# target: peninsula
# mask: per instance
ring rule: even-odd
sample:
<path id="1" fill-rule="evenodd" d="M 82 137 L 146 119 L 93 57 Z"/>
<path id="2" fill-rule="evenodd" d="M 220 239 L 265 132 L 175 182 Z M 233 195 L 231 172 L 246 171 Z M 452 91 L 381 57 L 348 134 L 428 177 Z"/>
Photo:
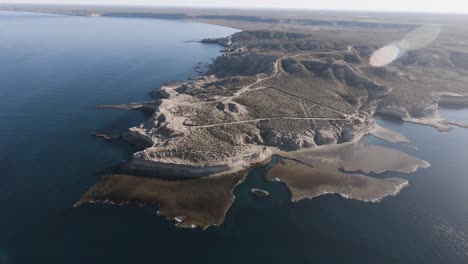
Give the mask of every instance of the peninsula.
<path id="1" fill-rule="evenodd" d="M 448 131 L 454 126 L 467 127 L 467 125 L 443 119 L 438 113 L 439 106 L 467 107 L 468 103 L 468 46 L 453 41 L 453 32 L 461 30 L 453 27 L 449 19 L 442 17 L 439 24 L 427 23 L 425 19 L 406 19 L 402 17 L 365 19 L 347 14 L 338 13 L 330 18 L 298 11 L 296 17 L 287 19 L 279 14 L 264 11 L 261 16 L 219 15 L 162 12 L 158 13 L 109 12 L 105 10 L 90 12 L 86 9 L 78 15 L 126 16 L 185 19 L 237 27 L 244 30 L 224 38 L 206 39 L 201 42 L 222 47 L 222 54 L 209 65 L 203 65 L 204 73 L 194 79 L 178 82 L 169 82 L 152 92 L 153 101 L 134 104 L 98 106 L 151 112 L 151 117 L 141 125 L 129 129 L 128 133 L 116 136 L 96 135 L 103 138 L 117 138 L 138 146 L 140 150 L 114 174 L 107 175 L 84 195 L 74 206 L 79 206 L 85 203 L 106 202 L 117 204 L 160 204 L 159 215 L 175 221 L 178 227 L 207 227 L 221 224 L 234 200 L 233 189 L 242 182 L 252 168 L 274 162 L 265 179 L 283 181 L 291 192 L 291 201 L 297 201 L 331 193 L 367 202 L 377 202 L 386 197 L 395 195 L 408 184 L 408 180 L 397 178 L 374 178 L 368 174 L 389 171 L 408 173 L 431 166 L 427 162 L 394 149 L 363 145 L 359 140 L 370 134 L 396 144 L 410 144 L 404 136 L 379 126 L 374 117 L 379 114 L 390 116 L 408 122 L 432 126 L 441 131 Z M 458 38 L 467 37 L 466 33 L 459 33 Z M 77 10 L 64 13 L 77 15 Z"/>

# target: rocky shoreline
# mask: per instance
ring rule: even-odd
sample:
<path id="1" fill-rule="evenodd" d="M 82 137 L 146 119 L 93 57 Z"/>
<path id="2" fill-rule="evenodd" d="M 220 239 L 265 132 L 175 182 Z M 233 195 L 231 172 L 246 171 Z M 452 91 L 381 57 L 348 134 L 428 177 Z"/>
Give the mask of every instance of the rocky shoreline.
<path id="1" fill-rule="evenodd" d="M 318 40 L 307 34 L 276 31 L 244 31 L 225 38 L 205 40 L 201 42 L 221 44 L 225 49 L 223 55 L 214 60 L 203 75 L 189 81 L 167 83 L 153 92 L 155 101 L 122 105 L 97 106 L 133 110 L 143 110 L 151 113 L 151 117 L 141 125 L 131 128 L 122 138 L 142 148 L 123 167 L 119 174 L 106 177 L 96 186 L 86 193 L 77 205 L 88 202 L 110 202 L 159 203 L 161 207 L 160 215 L 179 220 L 178 226 L 190 227 L 195 226 L 206 227 L 220 224 L 233 199 L 232 191 L 244 178 L 247 171 L 260 164 L 268 163 L 274 155 L 294 160 L 275 166 L 267 178 L 284 181 L 291 190 L 294 201 L 329 193 L 337 193 L 346 197 L 367 201 L 377 201 L 387 196 L 395 195 L 409 182 L 401 179 L 381 180 L 359 174 L 343 174 L 339 169 L 369 173 L 381 173 L 386 170 L 408 172 L 428 167 L 428 163 L 395 150 L 363 146 L 357 143 L 363 136 L 371 134 L 393 143 L 410 143 L 404 136 L 378 126 L 374 118 L 375 114 L 385 114 L 405 121 L 431 125 L 442 131 L 449 131 L 449 125 L 466 125 L 444 120 L 437 115 L 438 105 L 467 105 L 468 96 L 453 92 L 459 88 L 442 92 L 435 82 L 429 96 L 417 89 L 428 89 L 425 73 L 419 72 L 418 56 L 410 54 L 403 56 L 391 66 L 376 68 L 369 67 L 366 62 L 377 47 L 361 45 L 347 45 L 326 40 Z M 205 208 L 213 196 L 211 188 L 195 189 L 199 184 L 209 186 L 211 182 L 214 190 L 220 185 L 224 192 L 221 212 L 202 221 L 194 216 L 196 208 Z M 197 204 L 184 204 L 183 210 L 168 199 L 174 195 L 180 197 L 191 196 Z M 451 71 L 443 57 L 433 57 L 432 65 L 439 65 L 439 70 Z M 370 169 L 364 160 L 382 156 L 386 157 L 386 162 L 376 162 Z M 160 191 L 180 185 L 184 185 L 184 192 Z M 288 178 L 284 172 L 286 168 L 296 174 Z M 221 179 L 237 179 L 227 185 Z M 173 181 L 164 181 L 160 177 L 178 179 Z M 416 87 L 409 92 L 399 88 Z M 422 80 L 424 86 L 419 85 L 414 79 Z M 416 56 L 413 63 L 410 56 Z"/>

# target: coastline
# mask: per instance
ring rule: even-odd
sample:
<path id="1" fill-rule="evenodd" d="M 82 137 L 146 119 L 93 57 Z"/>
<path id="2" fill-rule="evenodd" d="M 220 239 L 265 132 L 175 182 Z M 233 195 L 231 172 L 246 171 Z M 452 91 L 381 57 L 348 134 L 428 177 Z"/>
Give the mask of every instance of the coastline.
<path id="1" fill-rule="evenodd" d="M 243 173 L 243 177 L 230 187 L 230 193 L 246 176 L 248 171 L 271 161 L 274 154 L 296 160 L 300 159 L 304 153 L 326 153 L 317 160 L 303 159 L 303 164 L 312 164 L 313 173 L 328 174 L 330 180 L 340 178 L 321 191 L 310 191 L 307 195 L 293 195 L 292 202 L 331 193 L 336 193 L 348 198 L 376 202 L 387 196 L 394 196 L 404 187 L 408 185 L 408 181 L 400 179 L 380 180 L 361 175 L 346 175 L 335 170 L 341 168 L 345 170 L 380 173 L 388 170 L 410 173 L 430 165 L 426 162 L 415 159 L 397 151 L 389 152 L 385 149 L 378 149 L 373 155 L 378 156 L 380 152 L 392 153 L 397 161 L 393 164 L 370 169 L 363 166 L 345 166 L 347 158 L 353 160 L 366 158 L 359 149 L 365 147 L 364 153 L 373 148 L 361 146 L 357 142 L 367 135 L 372 134 L 393 143 L 409 143 L 404 136 L 378 126 L 371 115 L 341 114 L 345 118 L 349 118 L 362 125 L 352 126 L 352 136 L 347 139 L 349 143 L 330 141 L 321 146 L 302 146 L 296 150 L 285 152 L 276 147 L 248 145 L 242 150 L 241 159 L 232 156 L 230 161 L 223 160 L 217 161 L 204 160 L 205 163 L 192 163 L 171 155 L 164 159 L 145 158 L 155 151 L 146 153 L 146 149 L 135 154 L 132 160 L 126 163 L 121 172 L 128 175 L 109 175 L 82 197 L 75 207 L 88 203 L 98 202 L 124 204 L 120 200 L 129 201 L 138 205 L 159 203 L 164 209 L 167 199 L 158 195 L 153 198 L 144 198 L 146 193 L 151 193 L 150 189 L 140 193 L 124 193 L 125 188 L 132 186 L 130 178 L 138 182 L 144 180 L 156 190 L 163 184 L 178 184 L 190 182 L 205 181 L 235 177 Z M 260 119 L 249 120 L 243 106 L 231 99 L 241 96 L 244 91 L 255 90 L 255 86 L 284 72 L 279 66 L 280 59 L 276 59 L 271 75 L 260 74 L 256 76 L 257 80 L 248 84 L 230 96 L 215 95 L 215 103 L 216 108 L 238 118 L 234 121 L 203 124 L 204 120 L 189 122 L 178 113 L 180 107 L 207 106 L 214 104 L 209 100 L 201 100 L 187 93 L 191 87 L 201 87 L 211 82 L 219 82 L 223 80 L 208 74 L 217 66 L 211 65 L 208 73 L 189 81 L 165 84 L 153 93 L 155 101 L 117 105 L 100 105 L 99 108 L 113 108 L 129 110 L 140 110 L 152 112 L 152 116 L 143 124 L 130 130 L 124 138 L 133 138 L 137 141 L 147 141 L 148 146 L 173 144 L 173 137 L 167 137 L 165 133 L 193 133 L 199 128 L 207 129 L 220 127 L 243 126 L 251 122 L 255 123 L 272 120 L 284 120 L 290 117 L 267 117 Z M 159 215 L 176 221 L 178 227 L 190 227 L 199 226 L 205 229 L 210 226 L 221 224 L 227 211 L 232 204 L 234 198 L 223 198 L 227 202 L 221 206 L 222 216 L 213 217 L 210 221 L 204 222 L 190 221 L 192 213 L 185 211 L 180 212 L 175 215 L 160 209 Z M 351 178 L 369 182 L 368 188 L 355 184 L 353 193 L 349 193 L 347 188 L 338 187 Z M 329 160 L 337 153 L 348 153 L 337 149 L 349 146 L 350 152 L 339 162 Z M 294 117 L 292 120 L 318 121 L 323 119 L 327 121 L 342 120 L 341 118 Z M 162 134 L 155 139 L 147 133 L 155 128 L 164 129 Z M 124 184 L 116 184 L 122 176 L 126 179 Z M 226 48 L 225 40 L 209 40 L 221 43 Z M 229 48 L 219 59 L 230 55 Z M 288 180 L 283 178 L 286 183 L 294 194 L 294 187 L 288 185 Z M 115 191 L 120 189 L 118 198 L 114 198 Z M 107 185 L 110 181 L 114 182 L 111 189 Z M 197 143 L 190 142 L 188 146 L 192 147 Z M 140 175 L 136 178 L 132 178 L 131 174 Z M 313 190 L 318 187 L 314 185 L 309 189 Z M 326 138 L 328 132 L 321 132 Z M 406 166 L 401 160 L 408 160 Z M 172 178 L 172 181 L 160 180 Z M 374 87 L 379 85 L 371 83 Z"/>
<path id="2" fill-rule="evenodd" d="M 352 115 L 340 97 L 354 106 L 367 102 L 367 89 L 352 87 L 336 78 L 334 70 L 312 79 L 313 73 L 302 66 L 332 57 L 337 60 L 363 49 L 337 27 L 338 37 L 346 41 L 336 53 L 334 42 L 321 44 L 326 53 L 305 50 L 280 53 L 271 43 L 310 43 L 308 39 L 260 39 L 245 44 L 254 48 L 264 42 L 270 55 L 286 54 L 290 59 L 279 63 L 281 74 L 245 90 L 237 100 L 204 103 L 210 116 L 194 114 L 196 109 L 188 108 L 184 127 L 195 132 L 207 131 L 234 144 L 245 141 L 260 145 L 259 138 L 238 128 L 260 129 L 263 143 L 295 155 L 294 160 L 275 155 L 271 163 L 251 170 L 242 182 L 235 186 L 236 176 L 201 180 L 184 178 L 122 175 L 121 167 L 135 152 L 150 147 L 153 137 L 150 129 L 141 142 L 121 135 L 147 121 L 154 111 L 96 108 L 97 105 L 151 102 L 150 91 L 162 85 L 173 86 L 164 81 L 194 78 L 193 65 L 219 55 L 220 46 L 183 42 L 213 36 L 229 35 L 235 31 L 206 25 L 146 19 L 116 19 L 20 14 L 0 14 L 6 41 L 0 42 L 5 62 L 0 73 L 3 93 L 8 99 L 0 106 L 2 113 L 0 164 L 4 173 L 0 180 L 0 206 L 5 217 L 0 218 L 0 254 L 16 264 L 42 262 L 53 264 L 96 261 L 127 264 L 132 262 L 217 263 L 227 255 L 229 263 L 255 262 L 272 264 L 289 260 L 341 263 L 349 261 L 378 263 L 388 259 L 390 248 L 398 263 L 465 263 L 468 259 L 462 251 L 467 248 L 468 228 L 466 205 L 468 199 L 466 149 L 468 130 L 457 128 L 443 134 L 433 128 L 375 114 L 376 124 L 400 134 L 377 131 L 355 143 L 395 149 L 430 163 L 431 167 L 409 173 L 388 171 L 380 174 L 335 169 L 343 151 L 333 151 L 333 145 L 318 145 L 328 142 L 342 143 L 349 130 L 343 129 L 349 121 L 341 121 L 282 119 L 278 117 L 346 118 L 318 104 Z M 205 92 L 240 92 L 243 86 L 253 83 L 255 76 L 246 78 L 232 77 L 194 90 L 191 84 L 180 89 L 198 98 L 211 99 Z M 405 66 L 398 61 L 387 67 L 415 77 L 414 82 L 426 82 L 417 72 L 433 74 L 437 86 L 461 94 L 450 80 L 444 84 L 436 81 L 447 76 L 434 65 L 438 73 L 414 64 Z M 321 157 L 322 164 L 333 164 L 330 177 L 323 173 L 324 168 L 306 161 L 293 150 L 302 146 L 310 146 L 322 151 L 305 156 Z M 442 117 L 453 122 L 468 122 L 468 110 L 442 106 L 439 113 Z M 221 115 L 237 109 L 240 113 L 245 109 L 253 113 L 238 121 L 263 120 L 255 122 L 216 126 L 237 121 Z M 71 208 L 96 183 L 94 202 Z M 285 171 L 272 182 L 264 177 L 277 165 Z M 362 76 L 366 59 L 358 55 L 362 63 L 349 64 Z M 444 44 L 439 42 L 423 51 L 446 58 L 436 50 Z M 251 189 L 267 190 L 269 197 L 253 195 Z M 412 92 L 406 84 L 404 96 L 412 106 Z M 456 38 L 449 42 L 462 46 L 466 39 Z M 305 98 L 302 103 L 282 91 Z M 395 105 L 404 106 L 391 91 Z M 412 116 L 418 117 L 416 107 L 408 109 Z M 301 199 L 294 202 L 291 190 L 295 191 Z M 322 35 L 313 34 L 315 40 L 328 40 Z M 386 160 L 386 156 L 379 152 L 374 158 Z M 402 134 L 410 143 L 398 143 Z M 408 182 L 408 186 L 400 186 L 398 178 Z M 361 44 L 374 48 L 360 36 Z M 110 138 L 92 136 L 90 131 Z M 384 99 L 379 106 L 392 102 Z M 428 101 L 419 99 L 423 106 Z M 359 174 L 367 177 L 350 177 Z"/>
<path id="3" fill-rule="evenodd" d="M 69 16 L 73 17 L 76 16 L 81 17 L 100 18 L 109 17 L 107 18 L 137 19 L 155 19 L 166 20 L 187 21 L 193 23 L 197 23 L 217 26 L 230 28 L 235 29 L 240 31 L 247 29 L 237 28 L 231 23 L 227 22 L 223 20 L 218 21 L 216 20 L 203 20 L 195 18 L 183 18 L 159 17 L 143 17 L 135 16 L 133 17 L 107 16 L 101 13 L 86 12 L 82 14 L 62 13 L 59 11 L 55 12 L 51 11 L 40 11 L 29 10 L 25 11 L 21 10 L 14 10 L 2 9 L 0 4 L 0 12 L 28 13 L 33 14 L 58 15 L 56 16 Z M 191 40 L 187 40 L 187 42 L 192 42 Z M 197 40 L 193 42 L 198 42 Z"/>
<path id="4" fill-rule="evenodd" d="M 183 82 L 166 83 L 152 93 L 153 101 L 115 105 L 98 105 L 97 108 L 110 108 L 145 111 L 152 115 L 147 121 L 119 136 L 111 136 L 98 133 L 93 135 L 107 139 L 122 139 L 140 148 L 118 173 L 106 177 L 82 197 L 76 206 L 89 202 L 135 203 L 141 205 L 147 203 L 162 203 L 166 196 L 153 194 L 146 188 L 146 198 L 125 189 L 134 183 L 137 189 L 141 182 L 151 183 L 154 193 L 159 187 L 190 181 L 198 182 L 215 181 L 222 178 L 234 178 L 272 159 L 276 155 L 295 160 L 312 167 L 307 173 L 314 175 L 327 174 L 332 182 L 325 188 L 317 192 L 317 183 L 310 185 L 308 191 L 291 199 L 298 200 L 334 193 L 364 201 L 378 201 L 385 197 L 395 195 L 409 183 L 403 179 L 381 180 L 359 174 L 345 175 L 338 170 L 361 172 L 365 174 L 392 171 L 408 173 L 428 167 L 428 163 L 395 150 L 363 146 L 357 143 L 365 136 L 370 134 L 395 144 L 406 144 L 410 142 L 404 136 L 376 125 L 374 115 L 379 114 L 390 114 L 404 121 L 432 125 L 446 132 L 445 125 L 466 125 L 435 118 L 412 118 L 407 109 L 397 106 L 388 105 L 384 100 L 394 89 L 359 67 L 371 53 L 371 48 L 343 44 L 317 40 L 307 33 L 269 30 L 264 31 L 243 31 L 224 38 L 200 40 L 204 43 L 218 44 L 224 48 L 223 54 L 216 58 L 204 74 Z M 228 206 L 220 205 L 223 217 L 218 216 L 211 219 L 212 223 L 178 225 L 183 227 L 219 225 L 233 201 L 225 196 Z M 188 212 L 172 215 L 163 211 L 161 215 L 171 219 L 178 219 L 182 222 L 195 212 Z M 386 154 L 388 163 L 375 162 L 371 167 L 365 165 L 364 159 L 370 160 Z M 444 105 L 453 101 L 460 105 L 460 98 L 451 99 L 449 94 L 443 94 Z M 230 193 L 244 179 L 245 175 L 234 184 L 230 184 Z M 294 194 L 295 186 L 288 183 L 291 179 L 282 179 Z M 291 42 L 302 50 L 287 50 Z M 113 189 L 109 187 L 108 182 L 114 182 Z M 349 177 L 360 180 L 350 182 Z M 309 83 L 314 83 L 312 92 Z M 309 157 L 319 154 L 315 159 Z M 120 195 L 115 196 L 117 188 Z"/>

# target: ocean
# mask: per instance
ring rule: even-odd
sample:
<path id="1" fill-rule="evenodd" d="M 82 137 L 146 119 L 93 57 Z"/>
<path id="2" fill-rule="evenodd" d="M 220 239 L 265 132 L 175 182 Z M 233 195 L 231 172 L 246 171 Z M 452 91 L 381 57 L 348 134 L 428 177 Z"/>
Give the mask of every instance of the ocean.
<path id="1" fill-rule="evenodd" d="M 238 30 L 229 28 L 185 21 L 126 18 L 79 17 L 25 13 L 0 12 L 0 186 L 0 264 L 68 263 L 326 263 L 468 263 L 468 130 L 459 128 L 443 134 L 434 128 L 378 117 L 380 124 L 404 134 L 417 149 L 394 145 L 369 136 L 364 139 L 365 143 L 393 147 L 429 162 L 432 166 L 412 174 L 388 173 L 372 176 L 381 178 L 396 177 L 408 179 L 411 184 L 397 196 L 386 198 L 378 203 L 365 203 L 330 195 L 294 203 L 289 202 L 289 192 L 281 182 L 267 182 L 263 178 L 269 166 L 252 170 L 246 181 L 235 190 L 236 201 L 228 213 L 224 225 L 203 230 L 175 229 L 171 223 L 156 215 L 157 206 L 138 206 L 86 205 L 75 209 L 71 206 L 107 172 L 117 167 L 136 150 L 121 141 L 111 143 L 89 136 L 94 131 L 120 132 L 147 119 L 145 113 L 111 109 L 96 109 L 95 105 L 125 103 L 149 100 L 149 93 L 167 80 L 182 80 L 195 76 L 192 66 L 201 61 L 207 61 L 219 55 L 220 46 L 189 42 L 204 38 L 228 36 Z M 441 114 L 455 121 L 468 121 L 468 110 L 444 109 Z M 272 195 L 266 199 L 249 195 L 250 188 L 267 189 Z"/>

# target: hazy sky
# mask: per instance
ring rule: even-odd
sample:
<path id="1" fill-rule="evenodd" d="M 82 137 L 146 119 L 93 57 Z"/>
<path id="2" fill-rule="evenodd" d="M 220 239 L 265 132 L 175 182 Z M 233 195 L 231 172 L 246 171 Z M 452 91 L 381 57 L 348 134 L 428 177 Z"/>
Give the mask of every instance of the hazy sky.
<path id="1" fill-rule="evenodd" d="M 0 0 L 0 3 L 50 3 L 83 4 L 114 4 L 137 5 L 185 6 L 205 6 L 228 7 L 257 7 L 280 8 L 334 9 L 373 10 L 402 11 L 450 12 L 461 13 L 468 13 L 468 0 L 169 0 L 96 0 Z"/>

